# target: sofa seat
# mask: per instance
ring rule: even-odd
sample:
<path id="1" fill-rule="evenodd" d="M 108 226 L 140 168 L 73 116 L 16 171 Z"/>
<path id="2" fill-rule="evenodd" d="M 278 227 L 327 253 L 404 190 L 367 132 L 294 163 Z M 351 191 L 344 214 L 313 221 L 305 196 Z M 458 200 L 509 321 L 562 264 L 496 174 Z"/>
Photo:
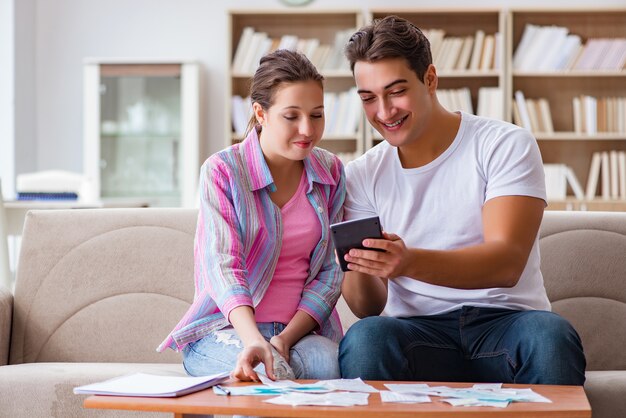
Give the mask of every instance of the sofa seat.
<path id="1" fill-rule="evenodd" d="M 90 417 L 146 417 L 145 413 L 124 411 L 90 410 L 82 408 L 82 403 L 86 396 L 78 396 L 73 393 L 73 388 L 79 386 L 133 373 L 140 372 L 164 375 L 186 375 L 181 364 L 133 363 L 53 363 L 29 363 L 10 365 L 0 367 L 0 392 L 2 396 L 2 405 L 0 416 L 7 417 L 21 416 L 67 418 L 71 416 Z M 167 417 L 171 418 L 171 414 L 164 413 L 151 415 L 155 417 Z M 68 416 L 68 411 L 75 413 Z"/>
<path id="2" fill-rule="evenodd" d="M 593 411 L 593 417 L 623 417 L 626 410 L 626 371 L 620 370 L 612 370 L 608 371 L 586 371 L 586 377 L 585 390 Z"/>

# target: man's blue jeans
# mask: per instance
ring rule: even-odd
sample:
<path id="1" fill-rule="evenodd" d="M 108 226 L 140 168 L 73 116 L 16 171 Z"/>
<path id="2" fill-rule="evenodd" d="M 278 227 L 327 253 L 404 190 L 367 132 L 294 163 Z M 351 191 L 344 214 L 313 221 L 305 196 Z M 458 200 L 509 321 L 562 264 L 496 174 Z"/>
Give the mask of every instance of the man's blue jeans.
<path id="1" fill-rule="evenodd" d="M 357 322 L 348 330 L 339 347 L 339 363 L 342 377 L 375 380 L 420 381 L 499 382 L 506 383 L 580 385 L 584 384 L 586 363 L 580 338 L 571 325 L 564 319 L 556 314 L 545 311 L 524 311 L 466 306 L 446 314 L 405 318 L 395 318 L 379 316 L 365 318 Z"/>

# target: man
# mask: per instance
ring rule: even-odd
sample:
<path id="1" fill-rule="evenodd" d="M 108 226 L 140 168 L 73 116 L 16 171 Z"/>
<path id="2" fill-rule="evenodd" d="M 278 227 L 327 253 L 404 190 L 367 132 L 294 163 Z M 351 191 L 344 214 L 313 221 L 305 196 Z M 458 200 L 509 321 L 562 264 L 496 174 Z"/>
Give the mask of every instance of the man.
<path id="1" fill-rule="evenodd" d="M 539 267 L 538 233 L 546 200 L 542 160 L 535 140 L 529 132 L 511 124 L 444 109 L 437 100 L 438 77 L 431 56 L 429 42 L 418 28 L 402 18 L 391 16 L 368 25 L 354 34 L 345 48 L 368 121 L 386 140 L 347 166 L 346 220 L 379 215 L 386 239 L 365 239 L 364 246 L 386 252 L 352 249 L 346 257 L 349 266 L 341 290 L 352 311 L 363 319 L 352 326 L 340 344 L 339 354 L 342 377 L 363 379 L 534 383 L 580 385 L 584 383 L 585 360 L 580 339 L 568 322 L 551 312 Z"/>

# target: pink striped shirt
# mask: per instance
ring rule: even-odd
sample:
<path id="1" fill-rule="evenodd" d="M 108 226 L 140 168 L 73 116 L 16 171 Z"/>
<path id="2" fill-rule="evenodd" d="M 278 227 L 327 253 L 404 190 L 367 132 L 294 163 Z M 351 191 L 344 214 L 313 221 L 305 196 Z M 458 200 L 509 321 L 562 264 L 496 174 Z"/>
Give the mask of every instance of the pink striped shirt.
<path id="1" fill-rule="evenodd" d="M 244 305 L 256 307 L 264 296 L 274 273 L 282 246 L 283 228 L 280 210 L 271 200 L 270 193 L 276 189 L 262 152 L 256 131 L 253 130 L 243 142 L 232 146 L 211 156 L 202 166 L 200 177 L 200 205 L 194 249 L 195 271 L 195 294 L 193 303 L 177 325 L 156 350 L 163 351 L 169 347 L 179 351 L 186 345 L 228 325 L 228 313 L 236 307 Z M 319 324 L 318 333 L 337 341 L 341 338 L 342 330 L 334 306 L 340 294 L 340 287 L 343 275 L 335 261 L 334 251 L 329 235 L 329 224 L 342 220 L 345 195 L 345 177 L 342 164 L 336 156 L 322 149 L 315 148 L 303 162 L 308 182 L 306 196 L 321 225 L 321 236 L 312 252 L 309 269 L 298 308 L 312 316 Z"/>

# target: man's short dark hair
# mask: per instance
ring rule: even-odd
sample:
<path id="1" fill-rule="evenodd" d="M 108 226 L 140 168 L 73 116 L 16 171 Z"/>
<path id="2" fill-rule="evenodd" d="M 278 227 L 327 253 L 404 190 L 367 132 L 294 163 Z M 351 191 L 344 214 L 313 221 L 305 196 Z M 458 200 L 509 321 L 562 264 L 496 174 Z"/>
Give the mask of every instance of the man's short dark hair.
<path id="1" fill-rule="evenodd" d="M 432 58 L 429 41 L 420 29 L 405 19 L 392 15 L 384 18 L 375 20 L 352 35 L 345 48 L 345 54 L 350 63 L 353 72 L 356 61 L 373 62 L 388 58 L 404 58 L 415 73 L 420 81 L 424 82 L 424 74 L 432 62 Z"/>

